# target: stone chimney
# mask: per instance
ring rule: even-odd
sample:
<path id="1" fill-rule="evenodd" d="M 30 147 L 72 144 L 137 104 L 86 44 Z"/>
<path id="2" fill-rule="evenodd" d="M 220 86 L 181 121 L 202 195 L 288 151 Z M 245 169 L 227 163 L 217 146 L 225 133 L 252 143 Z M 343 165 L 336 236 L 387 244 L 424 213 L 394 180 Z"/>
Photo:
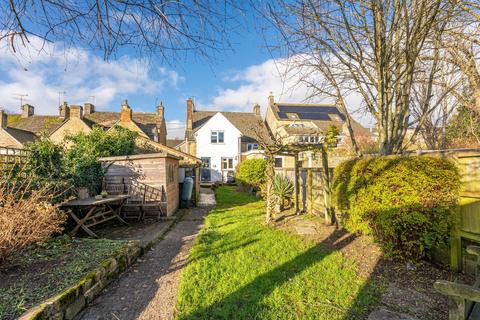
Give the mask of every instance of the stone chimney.
<path id="1" fill-rule="evenodd" d="M 164 116 L 164 110 L 163 102 L 162 102 L 158 105 L 156 109 L 157 113 L 157 117 L 156 124 L 157 128 L 158 142 L 163 145 L 166 145 L 167 136 L 167 132 L 166 123 Z"/>
<path id="2" fill-rule="evenodd" d="M 82 119 L 83 117 L 83 107 L 80 105 L 72 105 L 69 107 L 70 111 L 70 118 L 77 118 Z"/>
<path id="3" fill-rule="evenodd" d="M 121 107 L 120 116 L 120 121 L 123 122 L 128 122 L 132 121 L 132 110 L 128 104 L 128 100 L 126 100 L 122 103 Z"/>
<path id="4" fill-rule="evenodd" d="M 190 139 L 192 138 L 193 130 L 193 116 L 194 106 L 193 101 L 190 97 L 188 100 L 187 98 L 187 113 L 186 128 L 185 135 L 186 139 Z"/>
<path id="5" fill-rule="evenodd" d="M 34 106 L 32 106 L 28 104 L 24 104 L 21 108 L 22 108 L 22 112 L 21 117 L 24 118 L 28 118 L 34 115 Z"/>
<path id="6" fill-rule="evenodd" d="M 270 94 L 268 98 L 269 102 L 269 107 L 272 108 L 274 104 L 274 99 L 273 92 L 270 92 Z"/>
<path id="7" fill-rule="evenodd" d="M 253 107 L 253 112 L 256 116 L 260 116 L 260 106 L 259 104 L 255 104 Z"/>
<path id="8" fill-rule="evenodd" d="M 0 109 L 0 127 L 4 129 L 7 128 L 8 120 L 8 116 L 6 112 L 2 109 Z"/>
<path id="9" fill-rule="evenodd" d="M 84 114 L 84 115 L 88 115 L 93 113 L 95 112 L 94 107 L 94 105 L 90 103 L 85 103 L 84 106 L 83 110 Z"/>
<path id="10" fill-rule="evenodd" d="M 69 107 L 67 102 L 63 102 L 63 104 L 59 106 L 59 117 L 63 119 L 68 119 L 70 116 L 70 107 Z"/>

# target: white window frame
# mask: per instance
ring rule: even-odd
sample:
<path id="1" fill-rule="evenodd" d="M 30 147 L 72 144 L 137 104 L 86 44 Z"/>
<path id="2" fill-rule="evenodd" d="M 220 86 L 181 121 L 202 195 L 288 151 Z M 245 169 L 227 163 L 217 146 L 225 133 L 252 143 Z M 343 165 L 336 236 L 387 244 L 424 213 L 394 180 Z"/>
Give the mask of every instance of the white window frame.
<path id="1" fill-rule="evenodd" d="M 210 140 L 211 144 L 224 144 L 225 139 L 225 135 L 223 130 L 212 130 L 210 136 Z M 222 141 L 220 141 L 220 132 L 222 135 Z M 215 137 L 216 142 L 213 141 L 213 138 Z"/>
<path id="2" fill-rule="evenodd" d="M 232 170 L 234 169 L 233 160 L 235 160 L 231 157 L 222 157 L 221 160 L 221 166 L 222 170 Z M 225 166 L 226 163 L 226 168 Z"/>
<path id="3" fill-rule="evenodd" d="M 247 143 L 247 151 L 258 150 L 259 148 L 259 147 L 258 143 Z"/>

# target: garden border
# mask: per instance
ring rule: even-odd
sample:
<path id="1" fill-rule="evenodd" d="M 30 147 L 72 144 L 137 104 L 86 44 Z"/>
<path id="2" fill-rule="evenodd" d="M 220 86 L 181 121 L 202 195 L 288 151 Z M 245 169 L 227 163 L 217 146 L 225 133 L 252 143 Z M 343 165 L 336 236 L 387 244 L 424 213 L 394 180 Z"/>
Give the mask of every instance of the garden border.
<path id="1" fill-rule="evenodd" d="M 143 245 L 140 240 L 131 240 L 124 246 L 113 253 L 112 256 L 101 262 L 99 267 L 98 267 L 81 279 L 74 285 L 59 294 L 44 301 L 29 309 L 19 317 L 19 320 L 61 319 L 72 319 L 99 295 L 104 288 L 135 262 L 138 257 L 144 254 L 152 248 L 152 246 L 162 240 L 164 235 L 169 232 L 174 225 L 184 216 L 180 215 L 173 219 L 149 242 Z"/>

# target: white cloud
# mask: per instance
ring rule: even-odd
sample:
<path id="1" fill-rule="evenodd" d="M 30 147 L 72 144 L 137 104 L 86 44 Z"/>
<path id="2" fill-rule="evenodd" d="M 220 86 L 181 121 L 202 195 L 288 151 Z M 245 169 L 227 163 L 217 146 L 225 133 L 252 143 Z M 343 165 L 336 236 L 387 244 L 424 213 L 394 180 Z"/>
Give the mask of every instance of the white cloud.
<path id="1" fill-rule="evenodd" d="M 76 48 L 64 48 L 59 44 L 44 44 L 37 39 L 31 38 L 33 48 L 43 48 L 42 50 L 24 49 L 14 54 L 7 48 L 0 48 L 0 106 L 8 110 L 18 112 L 20 102 L 14 94 L 28 94 L 27 102 L 35 106 L 37 114 L 56 114 L 58 110 L 59 94 L 61 101 L 66 100 L 70 104 L 81 104 L 94 101 L 98 109 L 105 109 L 113 104 L 117 104 L 129 95 L 140 94 L 156 94 L 167 86 L 174 87 L 183 79 L 174 71 L 163 68 L 155 69 L 145 61 L 127 56 L 123 56 L 116 60 L 108 62 L 88 51 Z"/>
<path id="2" fill-rule="evenodd" d="M 183 139 L 185 131 L 185 122 L 181 120 L 170 120 L 172 121 L 167 121 L 167 135 L 169 139 L 171 139 L 178 138 Z"/>
<path id="3" fill-rule="evenodd" d="M 299 83 L 299 75 L 291 73 L 284 74 L 288 67 L 283 59 L 270 59 L 260 64 L 251 66 L 245 69 L 232 73 L 224 79 L 230 86 L 219 88 L 214 96 L 206 102 L 202 101 L 197 101 L 197 106 L 201 109 L 205 109 L 231 111 L 251 111 L 254 104 L 260 104 L 263 114 L 265 114 L 268 97 L 271 91 L 275 97 L 275 101 L 297 103 L 333 103 L 330 99 L 316 97 L 311 99 L 306 99 L 310 96 L 309 89 L 306 85 Z M 361 100 L 359 96 L 352 94 L 346 98 L 349 110 L 354 112 L 352 116 L 367 126 L 372 126 L 371 116 L 356 112 L 360 106 Z"/>

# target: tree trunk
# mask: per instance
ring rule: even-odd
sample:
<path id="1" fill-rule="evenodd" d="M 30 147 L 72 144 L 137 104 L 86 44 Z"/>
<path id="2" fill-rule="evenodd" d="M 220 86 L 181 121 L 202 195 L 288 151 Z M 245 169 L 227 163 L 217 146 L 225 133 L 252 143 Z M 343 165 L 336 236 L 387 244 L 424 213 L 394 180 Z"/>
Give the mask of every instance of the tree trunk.
<path id="1" fill-rule="evenodd" d="M 267 163 L 266 172 L 266 224 L 270 223 L 275 209 L 275 203 L 274 188 L 273 183 L 275 176 L 275 168 L 274 170 L 275 160 L 274 155 L 268 154 L 266 159 Z"/>

